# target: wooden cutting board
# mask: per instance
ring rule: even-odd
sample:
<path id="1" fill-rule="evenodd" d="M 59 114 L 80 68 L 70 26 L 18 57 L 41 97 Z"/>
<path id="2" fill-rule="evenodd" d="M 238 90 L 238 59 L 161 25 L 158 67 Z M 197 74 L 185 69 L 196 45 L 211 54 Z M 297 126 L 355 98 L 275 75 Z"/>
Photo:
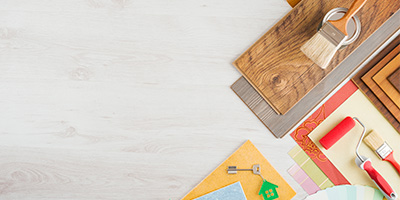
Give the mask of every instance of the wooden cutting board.
<path id="1" fill-rule="evenodd" d="M 389 82 L 400 92 L 400 68 L 396 70 L 393 74 L 388 77 Z"/>
<path id="2" fill-rule="evenodd" d="M 319 24 L 325 13 L 336 7 L 349 7 L 353 1 L 345 0 L 339 0 L 335 1 L 325 0 L 318 1 L 312 0 L 303 0 L 281 20 L 275 25 L 244 53 L 234 62 L 234 65 L 271 106 L 277 113 L 282 114 L 286 113 L 314 87 L 373 33 L 391 16 L 400 8 L 400 1 L 394 0 L 367 1 L 365 5 L 358 13 L 363 28 L 359 37 L 355 42 L 337 53 L 330 65 L 327 69 L 323 70 L 309 60 L 300 50 L 301 46 L 316 33 Z"/>
<path id="3" fill-rule="evenodd" d="M 400 94 L 398 90 L 391 84 L 387 78 L 400 67 L 400 54 L 399 54 L 394 58 L 384 67 L 371 78 L 375 81 L 375 82 L 385 93 L 393 102 L 400 110 Z"/>

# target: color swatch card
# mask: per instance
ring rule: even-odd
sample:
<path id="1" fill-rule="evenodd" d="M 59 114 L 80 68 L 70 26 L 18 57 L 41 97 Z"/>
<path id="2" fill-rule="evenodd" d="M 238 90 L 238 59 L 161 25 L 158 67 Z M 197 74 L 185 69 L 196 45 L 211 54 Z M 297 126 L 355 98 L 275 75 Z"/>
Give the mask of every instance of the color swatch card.
<path id="1" fill-rule="evenodd" d="M 323 190 L 324 189 L 331 187 L 335 186 L 334 185 L 328 177 L 321 170 L 305 152 L 297 145 L 288 153 L 299 166 L 312 180 L 317 186 L 318 188 Z M 307 190 L 311 190 L 308 187 Z"/>
<path id="2" fill-rule="evenodd" d="M 315 193 L 321 189 L 318 186 L 307 174 L 298 164 L 294 164 L 291 168 L 288 169 L 289 174 L 293 177 L 298 184 L 310 195 Z"/>
<path id="3" fill-rule="evenodd" d="M 352 185 L 340 185 L 342 186 L 337 186 L 329 188 L 325 190 L 322 190 L 313 195 L 308 196 L 305 200 L 382 200 L 383 198 L 383 194 L 378 190 L 374 188 L 366 186 Z"/>
<path id="4" fill-rule="evenodd" d="M 365 125 L 368 133 L 373 130 L 380 134 L 385 141 L 393 148 L 394 152 L 400 152 L 400 135 L 380 113 L 362 92 L 358 90 L 346 100 L 342 105 L 321 123 L 318 127 L 313 130 L 309 136 L 317 146 L 323 153 L 345 177 L 351 184 L 366 185 L 376 187 L 373 181 L 371 180 L 366 172 L 358 167 L 355 162 L 355 150 L 363 129 L 358 123 L 328 150 L 324 149 L 318 141 L 347 116 L 356 117 Z M 400 192 L 400 177 L 392 166 L 388 163 L 380 160 L 376 154 L 364 143 L 362 141 L 359 151 L 359 153 L 371 159 L 373 165 L 377 170 L 389 183 L 395 191 Z M 395 155 L 396 159 L 399 160 L 400 154 Z"/>
<path id="5" fill-rule="evenodd" d="M 247 199 L 254 200 L 263 200 L 263 196 L 258 194 L 265 183 L 259 175 L 255 175 L 252 171 L 240 171 L 235 174 L 228 174 L 227 172 L 228 166 L 235 166 L 239 169 L 251 169 L 253 165 L 259 164 L 261 174 L 268 182 L 277 186 L 276 191 L 279 196 L 277 199 L 291 199 L 296 193 L 258 150 L 250 141 L 247 141 L 226 160 L 184 197 L 183 200 L 191 200 L 199 197 L 237 182 L 240 181 L 244 192 Z"/>
<path id="6" fill-rule="evenodd" d="M 203 196 L 195 199 L 196 200 L 246 200 L 246 198 L 240 182 L 236 182 L 236 183 L 230 185 L 210 193 Z"/>

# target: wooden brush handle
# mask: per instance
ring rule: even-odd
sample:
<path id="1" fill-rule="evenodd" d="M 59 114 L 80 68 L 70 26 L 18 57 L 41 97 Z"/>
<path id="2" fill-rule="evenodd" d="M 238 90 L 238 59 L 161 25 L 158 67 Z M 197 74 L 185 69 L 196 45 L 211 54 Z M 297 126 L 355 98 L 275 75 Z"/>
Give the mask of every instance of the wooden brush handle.
<path id="1" fill-rule="evenodd" d="M 352 17 L 361 9 L 366 2 L 368 0 L 354 0 L 353 4 L 350 7 L 343 17 L 341 19 L 333 21 L 329 20 L 329 22 L 337 28 L 343 33 L 346 35 L 348 35 L 347 30 L 347 24 Z"/>

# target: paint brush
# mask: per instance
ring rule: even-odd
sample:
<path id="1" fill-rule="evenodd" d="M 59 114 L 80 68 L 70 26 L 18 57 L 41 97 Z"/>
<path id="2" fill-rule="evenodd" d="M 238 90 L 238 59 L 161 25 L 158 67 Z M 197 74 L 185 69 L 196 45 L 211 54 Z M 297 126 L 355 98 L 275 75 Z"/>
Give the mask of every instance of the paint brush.
<path id="1" fill-rule="evenodd" d="M 398 162 L 394 159 L 393 151 L 391 147 L 389 146 L 379 134 L 373 130 L 369 134 L 369 135 L 364 138 L 364 142 L 374 151 L 376 152 L 376 153 L 382 160 L 390 162 L 394 167 L 400 175 L 400 166 Z"/>
<path id="2" fill-rule="evenodd" d="M 305 55 L 322 68 L 325 69 L 328 65 L 338 49 L 342 46 L 342 43 L 346 40 L 348 36 L 347 29 L 347 24 L 349 21 L 359 10 L 365 3 L 368 0 L 355 0 L 344 16 L 341 19 L 332 21 L 333 20 L 328 20 L 315 35 L 302 46 L 301 50 Z"/>

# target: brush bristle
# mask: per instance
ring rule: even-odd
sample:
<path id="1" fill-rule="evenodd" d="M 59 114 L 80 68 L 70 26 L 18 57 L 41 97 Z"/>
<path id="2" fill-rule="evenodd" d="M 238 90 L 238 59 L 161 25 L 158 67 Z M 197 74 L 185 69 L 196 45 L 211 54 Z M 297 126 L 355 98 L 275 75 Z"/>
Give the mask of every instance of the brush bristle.
<path id="1" fill-rule="evenodd" d="M 301 47 L 301 51 L 309 58 L 315 63 L 324 69 L 326 68 L 335 54 L 339 47 L 331 43 L 331 42 L 318 32 L 309 40 Z"/>
<path id="2" fill-rule="evenodd" d="M 384 140 L 380 135 L 373 130 L 364 138 L 364 142 L 374 151 L 375 151 L 384 144 L 385 141 Z"/>

